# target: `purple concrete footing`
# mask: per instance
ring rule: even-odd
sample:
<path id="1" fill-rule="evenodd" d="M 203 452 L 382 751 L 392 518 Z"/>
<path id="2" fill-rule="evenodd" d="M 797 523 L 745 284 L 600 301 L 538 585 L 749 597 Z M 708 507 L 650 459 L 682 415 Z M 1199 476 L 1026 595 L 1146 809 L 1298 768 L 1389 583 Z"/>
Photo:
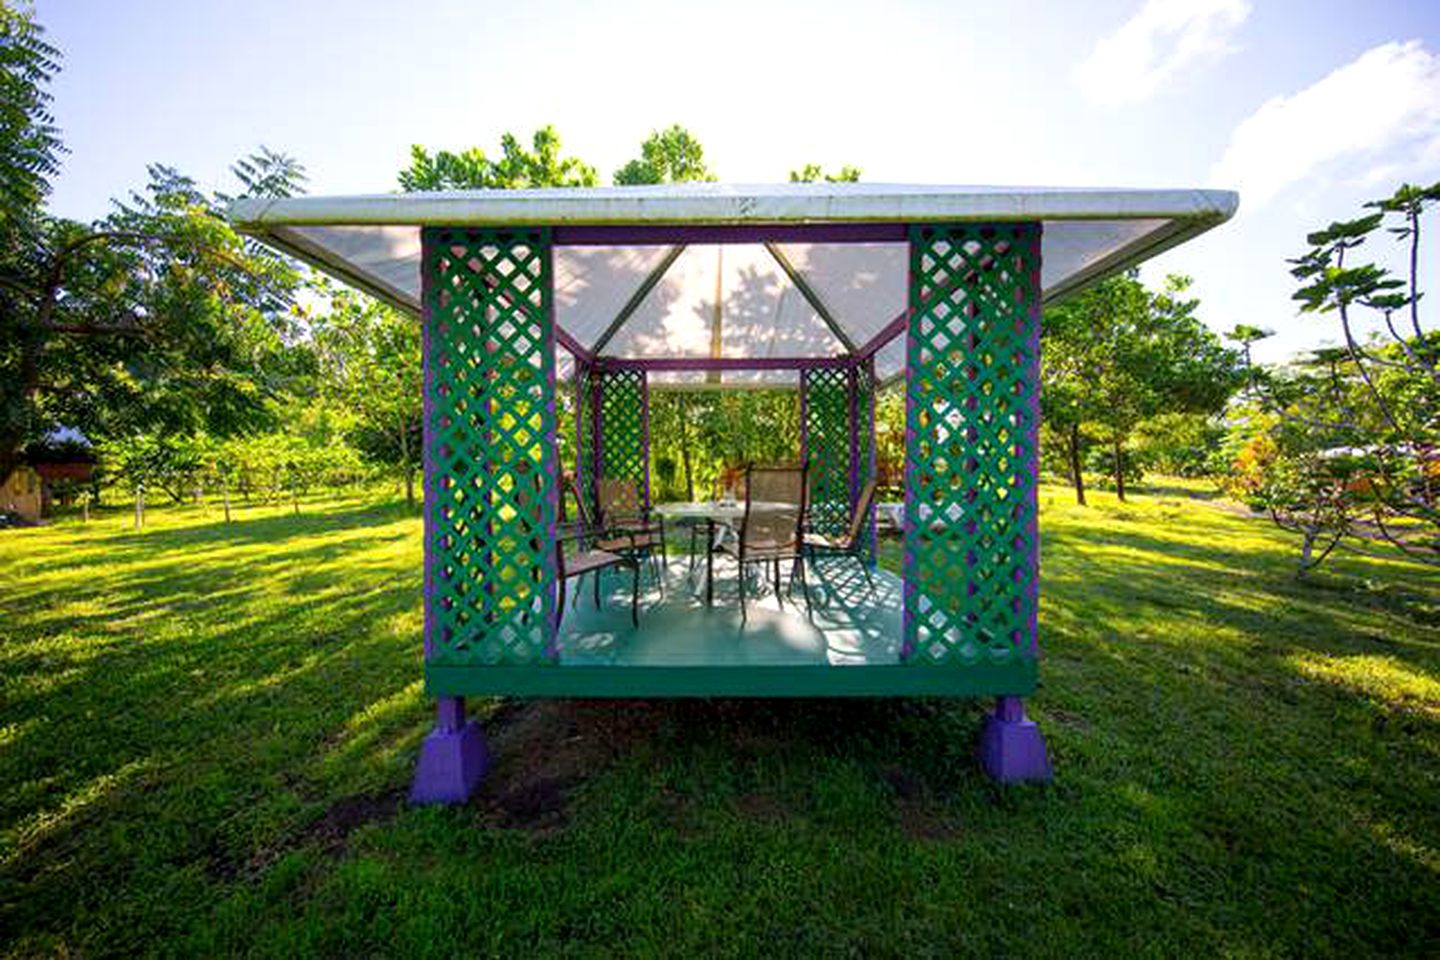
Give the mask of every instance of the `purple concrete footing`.
<path id="1" fill-rule="evenodd" d="M 1033 781 L 1048 781 L 1053 777 L 1043 736 L 1036 724 L 1025 716 L 1023 700 L 1019 697 L 998 697 L 994 711 L 986 716 L 979 743 L 979 756 L 982 767 L 991 778 L 1002 783 L 1011 783 Z"/>
<path id="2" fill-rule="evenodd" d="M 465 719 L 463 697 L 441 697 L 437 704 L 437 724 L 423 742 L 410 797 L 411 802 L 417 804 L 460 804 L 466 801 L 489 767 L 489 758 L 482 730 L 477 723 Z"/>

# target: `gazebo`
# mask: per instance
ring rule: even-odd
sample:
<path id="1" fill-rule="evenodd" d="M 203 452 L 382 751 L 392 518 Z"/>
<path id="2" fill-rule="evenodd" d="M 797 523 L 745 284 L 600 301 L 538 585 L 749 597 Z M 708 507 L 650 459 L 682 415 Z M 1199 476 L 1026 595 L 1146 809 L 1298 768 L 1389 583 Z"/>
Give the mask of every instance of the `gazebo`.
<path id="1" fill-rule="evenodd" d="M 481 729 L 465 717 L 464 697 L 885 696 L 994 696 L 979 743 L 983 767 L 1000 781 L 1049 778 L 1044 740 L 1022 706 L 1037 684 L 1039 351 L 1042 307 L 1229 219 L 1239 202 L 1234 192 L 841 184 L 685 185 L 651 187 L 458 192 L 238 201 L 229 213 L 239 228 L 419 318 L 424 330 L 424 674 L 439 720 L 422 747 L 413 795 L 420 802 L 462 802 L 489 763 Z M 578 479 L 589 492 L 601 477 L 626 478 L 651 499 L 649 401 L 651 390 L 788 386 L 798 389 L 802 460 L 809 464 L 810 515 L 815 523 L 843 522 L 875 468 L 875 392 L 903 378 L 906 410 L 902 576 L 874 571 L 875 586 L 861 591 L 839 571 L 821 588 L 828 601 L 809 618 L 777 606 L 743 620 L 734 604 L 709 605 L 676 585 L 647 605 L 637 627 L 613 606 L 574 603 L 559 621 L 556 542 L 560 502 L 557 404 L 561 390 L 574 390 Z"/>

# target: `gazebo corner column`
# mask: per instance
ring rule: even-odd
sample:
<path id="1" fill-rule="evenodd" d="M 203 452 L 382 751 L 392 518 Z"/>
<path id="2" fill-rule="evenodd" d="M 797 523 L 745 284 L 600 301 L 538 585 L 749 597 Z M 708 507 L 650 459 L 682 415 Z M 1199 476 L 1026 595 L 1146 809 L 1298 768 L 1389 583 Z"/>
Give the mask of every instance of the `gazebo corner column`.
<path id="1" fill-rule="evenodd" d="M 1025 715 L 1022 697 L 1034 688 L 1038 654 L 1038 468 L 1040 285 L 1040 225 L 1036 223 L 917 224 L 910 229 L 910 315 L 907 332 L 905 465 L 906 488 L 902 662 L 915 669 L 988 671 L 999 700 L 985 719 L 978 756 L 987 774 L 1002 782 L 1048 780 L 1052 773 L 1042 734 Z"/>
<path id="2" fill-rule="evenodd" d="M 464 803 L 490 765 L 479 724 L 466 720 L 463 696 L 478 672 L 555 663 L 555 545 L 558 499 L 552 270 L 549 231 L 540 229 L 431 228 L 422 230 L 422 345 L 424 364 L 424 638 L 426 689 L 438 695 L 436 725 L 422 745 L 410 798 L 417 803 Z"/>

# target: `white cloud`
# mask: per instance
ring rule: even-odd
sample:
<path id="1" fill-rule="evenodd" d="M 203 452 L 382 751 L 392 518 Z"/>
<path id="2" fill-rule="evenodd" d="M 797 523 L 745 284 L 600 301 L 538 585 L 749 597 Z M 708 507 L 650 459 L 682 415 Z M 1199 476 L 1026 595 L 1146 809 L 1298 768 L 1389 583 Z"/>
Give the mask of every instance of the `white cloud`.
<path id="1" fill-rule="evenodd" d="M 1235 49 L 1228 39 L 1250 14 L 1249 0 L 1148 0 L 1135 15 L 1114 32 L 1100 39 L 1088 57 L 1078 65 L 1074 74 L 1082 92 L 1093 101 L 1112 104 L 1144 100 L 1151 96 L 1166 82 L 1188 66 L 1224 56 Z"/>
<path id="2" fill-rule="evenodd" d="M 1426 51 L 1419 41 L 1379 45 L 1294 95 L 1273 97 L 1237 126 L 1224 153 L 1212 170 L 1211 181 L 1217 186 L 1240 189 L 1244 209 L 1255 210 L 1288 186 L 1307 177 L 1323 166 L 1358 160 L 1366 166 L 1336 172 L 1362 181 L 1394 178 L 1419 167 L 1440 151 L 1440 59 Z"/>

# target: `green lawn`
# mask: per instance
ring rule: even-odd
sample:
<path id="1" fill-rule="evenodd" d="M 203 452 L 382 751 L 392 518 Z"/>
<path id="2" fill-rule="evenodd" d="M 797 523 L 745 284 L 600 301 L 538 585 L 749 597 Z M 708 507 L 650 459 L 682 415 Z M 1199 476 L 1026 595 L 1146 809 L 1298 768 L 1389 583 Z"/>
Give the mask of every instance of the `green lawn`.
<path id="1" fill-rule="evenodd" d="M 486 704 L 499 769 L 466 809 L 409 809 L 403 798 L 430 712 L 420 690 L 419 521 L 399 506 L 352 501 L 240 510 L 231 526 L 195 508 L 156 510 L 140 535 L 122 514 L 0 534 L 0 945 L 4 953 L 222 953 L 432 956 L 639 953 L 914 955 L 1438 955 L 1440 924 L 1440 581 L 1410 566 L 1342 558 L 1309 585 L 1292 579 L 1293 545 L 1266 524 L 1173 491 L 1077 509 L 1063 488 L 1043 489 L 1043 684 L 1031 707 L 1047 735 L 1058 777 L 1053 786 L 998 789 L 972 763 L 980 704 L 906 701 Z"/>

